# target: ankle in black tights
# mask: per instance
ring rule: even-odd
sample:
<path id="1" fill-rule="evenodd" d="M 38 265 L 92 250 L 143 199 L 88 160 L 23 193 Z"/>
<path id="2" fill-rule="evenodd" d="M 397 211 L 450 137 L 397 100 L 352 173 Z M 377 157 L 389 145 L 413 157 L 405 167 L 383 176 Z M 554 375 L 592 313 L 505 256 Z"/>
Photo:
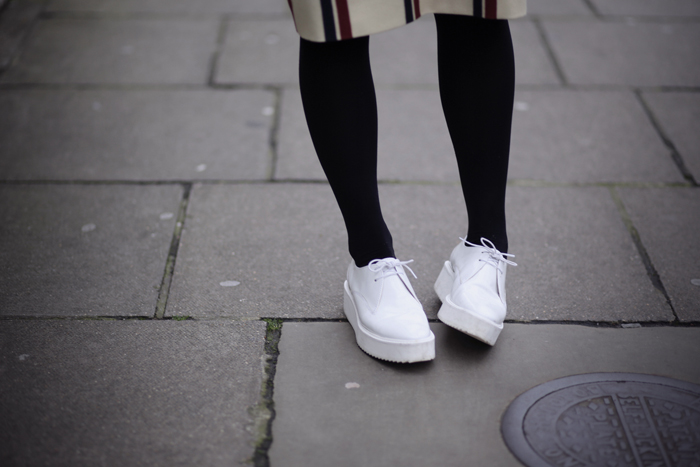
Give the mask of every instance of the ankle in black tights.
<path id="1" fill-rule="evenodd" d="M 514 64 L 512 44 L 507 20 L 491 20 L 455 15 L 435 15 L 438 34 L 438 64 L 441 101 L 457 159 L 469 221 L 468 241 L 479 244 L 481 236 L 490 239 L 500 251 L 506 252 L 508 247 L 505 225 L 505 197 L 514 88 Z M 376 99 L 369 58 L 369 37 L 320 44 L 301 39 L 299 73 L 302 98 L 307 121 L 316 152 L 338 203 L 347 228 L 350 254 L 359 268 L 374 259 L 394 256 L 392 238 L 381 213 L 377 185 L 377 116 Z"/>

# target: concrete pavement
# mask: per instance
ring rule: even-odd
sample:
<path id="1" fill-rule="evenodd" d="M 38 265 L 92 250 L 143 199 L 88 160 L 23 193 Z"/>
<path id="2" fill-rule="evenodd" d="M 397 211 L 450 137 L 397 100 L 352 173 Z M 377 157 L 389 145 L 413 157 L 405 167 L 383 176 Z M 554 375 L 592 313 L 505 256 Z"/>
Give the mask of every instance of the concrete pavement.
<path id="1" fill-rule="evenodd" d="M 304 122 L 296 75 L 297 39 L 285 1 L 261 0 L 0 0 L 0 464 L 5 465 L 394 465 L 520 465 L 499 436 L 501 416 L 517 394 L 556 378 L 582 373 L 633 371 L 700 383 L 700 247 L 700 92 L 700 5 L 687 0 L 529 0 L 529 16 L 511 22 L 517 61 L 517 85 L 507 207 L 511 250 L 520 266 L 508 270 L 509 317 L 500 342 L 491 350 L 436 321 L 439 302 L 431 288 L 443 262 L 467 227 L 456 169 L 438 97 L 434 22 L 430 16 L 370 40 L 380 116 L 380 195 L 400 259 L 415 259 L 416 288 L 438 339 L 435 363 L 396 366 L 372 359 L 358 350 L 342 311 L 342 283 L 349 258 L 342 219 L 318 164 Z"/>

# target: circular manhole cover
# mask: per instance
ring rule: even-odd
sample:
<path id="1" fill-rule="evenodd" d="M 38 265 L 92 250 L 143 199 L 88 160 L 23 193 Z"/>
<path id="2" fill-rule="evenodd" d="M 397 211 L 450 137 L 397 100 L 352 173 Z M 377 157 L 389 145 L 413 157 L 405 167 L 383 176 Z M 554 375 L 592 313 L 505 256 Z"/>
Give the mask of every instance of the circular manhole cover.
<path id="1" fill-rule="evenodd" d="M 561 378 L 532 388 L 515 399 L 504 414 L 501 429 L 505 442 L 518 459 L 529 467 L 544 466 L 582 467 L 587 466 L 616 467 L 682 467 L 700 466 L 700 386 L 668 378 L 650 375 L 621 373 L 594 373 Z"/>

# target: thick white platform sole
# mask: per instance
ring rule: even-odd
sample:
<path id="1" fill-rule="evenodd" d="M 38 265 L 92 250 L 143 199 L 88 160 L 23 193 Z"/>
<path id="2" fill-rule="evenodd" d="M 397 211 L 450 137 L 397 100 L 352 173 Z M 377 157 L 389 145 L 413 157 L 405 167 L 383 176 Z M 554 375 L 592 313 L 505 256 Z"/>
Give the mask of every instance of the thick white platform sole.
<path id="1" fill-rule="evenodd" d="M 366 353 L 378 359 L 400 363 L 407 363 L 434 360 L 435 356 L 435 335 L 430 331 L 430 336 L 422 339 L 408 340 L 393 339 L 379 336 L 366 329 L 359 320 L 356 306 L 349 289 L 347 281 L 344 283 L 344 312 L 354 330 L 358 346 Z"/>
<path id="2" fill-rule="evenodd" d="M 503 328 L 503 323 L 496 323 L 485 318 L 471 310 L 459 307 L 452 302 L 450 294 L 454 280 L 454 273 L 450 261 L 446 261 L 440 274 L 435 284 L 434 289 L 442 303 L 441 307 L 438 312 L 438 319 L 449 326 L 454 328 L 489 345 L 494 345 Z"/>

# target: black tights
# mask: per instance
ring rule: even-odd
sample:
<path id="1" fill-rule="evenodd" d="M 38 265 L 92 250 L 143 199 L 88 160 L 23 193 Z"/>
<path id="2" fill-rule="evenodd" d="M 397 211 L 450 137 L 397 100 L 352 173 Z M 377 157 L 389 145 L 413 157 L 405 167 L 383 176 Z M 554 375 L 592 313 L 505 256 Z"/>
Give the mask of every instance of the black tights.
<path id="1" fill-rule="evenodd" d="M 491 240 L 501 252 L 508 252 L 505 218 L 505 198 L 514 90 L 514 59 L 508 21 L 483 19 L 466 16 L 435 14 L 438 36 L 438 65 L 441 102 L 456 155 L 469 224 L 467 240 L 479 244 L 481 236 Z M 315 43 L 301 39 L 300 58 L 300 86 L 306 118 L 315 149 L 338 203 L 347 228 L 350 254 L 359 268 L 376 258 L 394 257 L 392 238 L 381 214 L 377 183 L 377 108 L 369 57 L 369 37 L 335 42 Z"/>

